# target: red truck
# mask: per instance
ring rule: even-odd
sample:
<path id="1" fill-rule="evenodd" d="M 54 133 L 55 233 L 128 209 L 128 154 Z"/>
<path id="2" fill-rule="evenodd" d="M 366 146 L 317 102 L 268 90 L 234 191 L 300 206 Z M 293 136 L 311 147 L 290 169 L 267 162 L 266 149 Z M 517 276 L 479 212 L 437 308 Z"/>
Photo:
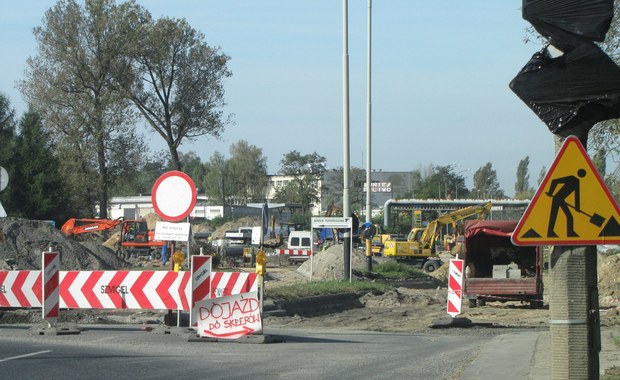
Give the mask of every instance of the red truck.
<path id="1" fill-rule="evenodd" d="M 543 307 L 543 283 L 542 279 L 543 261 L 542 247 L 536 246 L 529 246 L 525 247 L 512 245 L 511 236 L 518 222 L 517 220 L 510 221 L 484 220 L 472 220 L 465 222 L 464 228 L 465 246 L 464 262 L 465 266 L 465 274 L 463 298 L 468 298 L 470 307 L 483 306 L 489 301 L 514 301 L 529 302 L 531 307 Z"/>

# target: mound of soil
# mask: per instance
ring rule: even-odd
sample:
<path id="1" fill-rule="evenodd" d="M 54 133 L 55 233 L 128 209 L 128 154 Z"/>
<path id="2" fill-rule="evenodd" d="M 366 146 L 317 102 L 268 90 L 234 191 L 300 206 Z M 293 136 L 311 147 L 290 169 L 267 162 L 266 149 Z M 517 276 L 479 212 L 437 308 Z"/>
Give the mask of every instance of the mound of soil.
<path id="1" fill-rule="evenodd" d="M 111 249 L 102 245 L 100 241 L 92 237 L 87 238 L 82 241 L 66 236 L 58 229 L 43 221 L 30 220 L 17 218 L 1 218 L 0 223 L 0 269 L 9 270 L 32 270 L 41 269 L 42 252 L 48 250 L 51 245 L 60 252 L 61 270 L 112 270 L 131 266 L 126 261 L 116 256 L 115 252 Z"/>

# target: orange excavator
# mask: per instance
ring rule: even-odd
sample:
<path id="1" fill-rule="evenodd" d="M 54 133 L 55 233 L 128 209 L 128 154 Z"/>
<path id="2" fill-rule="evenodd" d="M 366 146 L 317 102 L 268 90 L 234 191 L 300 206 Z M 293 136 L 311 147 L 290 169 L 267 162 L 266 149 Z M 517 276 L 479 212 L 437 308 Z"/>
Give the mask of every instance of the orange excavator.
<path id="1" fill-rule="evenodd" d="M 154 231 L 148 229 L 147 224 L 145 220 L 127 220 L 123 218 L 113 219 L 115 220 L 94 218 L 90 219 L 86 218 L 71 218 L 62 225 L 61 231 L 68 236 L 78 235 L 102 231 L 108 231 L 113 230 L 120 226 L 120 237 L 115 246 L 117 255 L 123 257 L 127 260 L 133 257 L 136 258 L 141 256 L 156 259 L 161 258 L 161 248 L 166 244 L 164 241 L 154 240 Z"/>

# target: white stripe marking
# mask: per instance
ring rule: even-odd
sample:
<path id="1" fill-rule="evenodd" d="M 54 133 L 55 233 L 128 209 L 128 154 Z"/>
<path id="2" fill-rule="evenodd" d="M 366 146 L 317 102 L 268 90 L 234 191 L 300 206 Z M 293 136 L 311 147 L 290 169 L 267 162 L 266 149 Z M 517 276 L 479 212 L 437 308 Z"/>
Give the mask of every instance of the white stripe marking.
<path id="1" fill-rule="evenodd" d="M 31 353 L 22 355 L 0 359 L 0 362 L 5 362 L 7 361 L 20 359 L 24 358 L 38 355 L 46 353 L 51 352 L 51 350 L 47 350 L 43 351 L 35 352 Z"/>

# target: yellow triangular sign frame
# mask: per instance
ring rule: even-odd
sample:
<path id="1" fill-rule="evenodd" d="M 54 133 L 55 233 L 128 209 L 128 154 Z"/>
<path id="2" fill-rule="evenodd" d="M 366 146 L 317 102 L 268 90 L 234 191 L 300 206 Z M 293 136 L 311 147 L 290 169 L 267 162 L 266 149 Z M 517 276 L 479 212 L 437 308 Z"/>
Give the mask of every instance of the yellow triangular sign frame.
<path id="1" fill-rule="evenodd" d="M 512 241 L 514 245 L 587 245 L 620 244 L 620 209 L 605 184 L 578 138 L 570 135 L 564 142 L 553 163 L 513 232 Z"/>

